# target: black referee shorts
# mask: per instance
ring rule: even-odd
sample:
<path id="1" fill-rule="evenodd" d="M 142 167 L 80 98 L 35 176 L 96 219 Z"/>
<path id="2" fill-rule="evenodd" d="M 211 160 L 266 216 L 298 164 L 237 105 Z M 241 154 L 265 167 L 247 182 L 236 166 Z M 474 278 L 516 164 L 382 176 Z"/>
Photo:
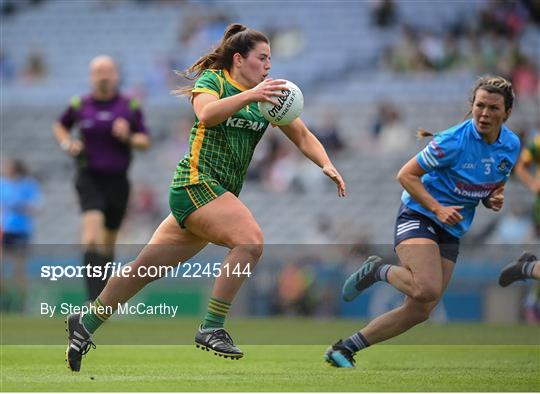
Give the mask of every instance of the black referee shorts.
<path id="1" fill-rule="evenodd" d="M 97 173 L 86 170 L 78 172 L 76 179 L 75 185 L 78 195 L 81 211 L 98 210 L 104 213 L 105 219 L 105 227 L 110 230 L 118 230 L 126 211 L 129 197 L 130 185 L 126 174 L 113 175 Z"/>

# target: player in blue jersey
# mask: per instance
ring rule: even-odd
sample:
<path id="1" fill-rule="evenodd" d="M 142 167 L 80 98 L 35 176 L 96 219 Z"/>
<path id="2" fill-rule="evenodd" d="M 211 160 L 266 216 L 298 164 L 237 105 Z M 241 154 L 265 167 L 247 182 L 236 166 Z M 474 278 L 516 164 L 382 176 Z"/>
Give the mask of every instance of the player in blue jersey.
<path id="1" fill-rule="evenodd" d="M 339 340 L 325 352 L 324 357 L 327 362 L 336 367 L 354 367 L 354 355 L 361 349 L 397 336 L 427 319 L 444 292 L 451 277 L 459 250 L 459 240 L 467 231 L 472 223 L 476 207 L 481 201 L 487 208 L 497 211 L 502 209 L 504 198 L 504 186 L 518 157 L 520 146 L 519 138 L 503 124 L 511 114 L 514 98 L 511 83 L 503 78 L 486 76 L 479 79 L 472 90 L 471 109 L 472 118 L 436 135 L 430 143 L 400 169 L 397 179 L 405 189 L 395 228 L 395 249 L 401 265 L 393 265 L 383 262 L 380 257 L 371 256 L 361 265 L 360 269 L 348 278 L 343 287 L 343 297 L 347 302 L 352 300 L 377 281 L 385 281 L 407 296 L 403 305 L 376 318 L 358 332 L 343 341 Z M 432 136 L 429 132 L 420 129 L 420 136 Z"/>

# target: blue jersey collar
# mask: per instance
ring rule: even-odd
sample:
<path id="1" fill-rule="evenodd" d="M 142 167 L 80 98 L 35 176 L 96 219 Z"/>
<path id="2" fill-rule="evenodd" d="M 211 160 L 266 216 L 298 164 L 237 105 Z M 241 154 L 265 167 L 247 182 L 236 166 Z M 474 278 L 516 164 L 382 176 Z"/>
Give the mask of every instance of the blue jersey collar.
<path id="1" fill-rule="evenodd" d="M 477 130 L 473 119 L 471 119 L 470 122 L 472 126 L 472 133 L 476 140 L 483 140 L 482 136 L 480 134 Z M 502 139 L 501 139 L 504 127 L 504 125 L 502 125 L 497 139 L 495 143 L 499 143 L 498 144 L 502 143 Z"/>

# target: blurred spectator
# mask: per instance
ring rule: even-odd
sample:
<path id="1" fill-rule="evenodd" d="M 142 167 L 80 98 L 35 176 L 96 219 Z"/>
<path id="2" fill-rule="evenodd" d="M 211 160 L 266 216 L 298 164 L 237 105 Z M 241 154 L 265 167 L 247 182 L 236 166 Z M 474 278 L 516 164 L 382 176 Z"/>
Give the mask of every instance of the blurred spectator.
<path id="1" fill-rule="evenodd" d="M 8 83 L 14 79 L 15 73 L 15 69 L 11 60 L 3 49 L 0 48 L 0 82 L 4 83 Z"/>
<path id="2" fill-rule="evenodd" d="M 322 120 L 319 126 L 314 127 L 313 131 L 319 140 L 323 145 L 329 154 L 334 154 L 339 152 L 343 150 L 344 146 L 338 127 L 337 116 L 332 112 L 328 111 L 323 114 Z"/>
<path id="3" fill-rule="evenodd" d="M 407 25 L 403 25 L 401 31 L 398 42 L 387 50 L 385 54 L 385 63 L 386 67 L 395 72 L 402 73 L 425 70 L 425 62 L 423 59 L 424 55 L 418 50 L 418 40 L 417 35 L 413 28 Z"/>
<path id="4" fill-rule="evenodd" d="M 396 24 L 398 19 L 397 14 L 396 6 L 393 0 L 372 0 L 372 20 L 376 26 L 383 28 L 392 26 Z"/>
<path id="5" fill-rule="evenodd" d="M 439 66 L 439 70 L 447 70 L 455 67 L 460 65 L 462 58 L 458 43 L 458 42 L 454 36 L 450 34 L 446 34 L 443 40 L 444 42 L 444 55 Z"/>
<path id="6" fill-rule="evenodd" d="M 540 2 L 537 0 L 522 0 L 522 3 L 527 10 L 529 14 L 529 20 L 539 26 L 540 26 Z"/>
<path id="7" fill-rule="evenodd" d="M 310 161 L 305 160 L 297 161 L 295 160 L 295 170 L 293 176 L 293 181 L 290 189 L 295 192 L 300 193 L 324 193 L 327 188 L 332 187 L 333 189 L 333 183 L 328 181 L 328 178 L 322 173 L 318 167 L 312 165 Z M 295 153 L 294 158 L 296 159 L 299 156 Z"/>
<path id="8" fill-rule="evenodd" d="M 520 157 L 514 169 L 515 173 L 518 178 L 536 197 L 536 199 L 533 210 L 533 220 L 536 231 L 536 237 L 540 239 L 540 134 L 536 134 L 532 139 L 531 143 L 523 147 Z"/>
<path id="9" fill-rule="evenodd" d="M 421 58 L 425 63 L 425 68 L 437 71 L 443 71 L 452 68 L 460 63 L 461 59 L 461 54 L 456 39 L 450 34 L 446 34 L 443 38 L 433 33 L 427 33 L 421 38 L 420 45 Z"/>
<path id="10" fill-rule="evenodd" d="M 163 215 L 156 196 L 157 192 L 155 188 L 143 181 L 135 184 L 129 201 L 129 207 L 122 227 L 120 231 L 121 236 L 125 243 L 137 244 L 138 243 L 144 243 L 151 235 L 156 226 L 161 222 Z"/>
<path id="11" fill-rule="evenodd" d="M 314 310 L 316 309 L 317 303 L 314 299 L 314 276 L 312 264 L 307 257 L 304 259 L 286 266 L 282 269 L 278 279 L 277 288 L 276 312 L 279 314 L 294 315 L 301 315 L 305 316 L 313 314 Z"/>
<path id="12" fill-rule="evenodd" d="M 431 32 L 426 32 L 428 33 L 423 34 L 421 38 L 419 43 L 420 47 L 420 52 L 423 54 L 422 59 L 424 59 L 426 68 L 433 69 L 440 69 L 443 62 L 446 56 L 444 44 L 442 39 L 437 35 Z"/>
<path id="13" fill-rule="evenodd" d="M 460 43 L 461 57 L 462 59 L 461 64 L 462 68 L 466 71 L 475 70 L 481 70 L 483 62 L 483 52 L 480 37 L 478 37 L 472 30 L 467 32 L 464 40 Z"/>
<path id="14" fill-rule="evenodd" d="M 402 120 L 401 114 L 396 106 L 387 102 L 383 102 L 378 105 L 377 113 L 372 125 L 372 135 L 380 150 L 384 152 L 395 152 L 401 150 L 407 149 L 408 143 L 412 141 L 411 136 Z"/>
<path id="15" fill-rule="evenodd" d="M 13 15 L 17 12 L 16 2 L 12 0 L 6 0 L 2 1 L 0 6 L 1 14 L 4 17 L 8 17 Z"/>
<path id="16" fill-rule="evenodd" d="M 272 46 L 272 56 L 283 59 L 290 58 L 299 54 L 304 49 L 306 42 L 304 31 L 299 27 L 276 27 L 272 26 L 264 29 L 267 33 Z"/>
<path id="17" fill-rule="evenodd" d="M 308 230 L 307 233 L 308 239 L 310 244 L 319 245 L 323 245 L 333 243 L 335 240 L 335 236 L 332 232 L 332 227 L 333 223 L 332 221 L 332 217 L 324 214 L 319 213 L 315 220 L 317 221 L 314 234 L 309 234 Z"/>
<path id="18" fill-rule="evenodd" d="M 140 183 L 136 185 L 132 200 L 130 204 L 132 208 L 130 212 L 131 213 L 144 218 L 147 220 L 158 220 L 161 216 L 158 204 L 157 205 L 156 193 L 154 189 L 149 185 L 145 183 Z"/>
<path id="19" fill-rule="evenodd" d="M 528 12 L 526 7 L 519 1 L 491 0 L 479 11 L 481 33 L 490 31 L 507 38 L 512 38 L 520 34 L 523 30 L 528 17 Z"/>
<path id="20" fill-rule="evenodd" d="M 514 73 L 514 68 L 526 65 L 522 58 L 519 38 L 525 30 L 529 19 L 534 11 L 526 2 L 514 1 L 491 0 L 473 16 L 481 22 L 468 26 L 463 22 L 467 16 L 462 14 L 458 16 L 457 20 L 450 21 L 444 29 L 439 30 L 450 32 L 442 37 L 431 31 L 422 31 L 419 26 L 403 25 L 401 34 L 397 41 L 383 52 L 382 59 L 385 66 L 394 72 L 401 73 L 451 70 L 460 68 L 469 72 L 486 73 L 495 73 L 509 77 Z M 531 71 L 527 66 L 524 70 L 519 68 L 517 73 L 524 73 L 527 79 L 532 77 Z"/>
<path id="21" fill-rule="evenodd" d="M 2 247 L 2 271 L 0 275 L 0 290 L 2 301 L 2 309 L 23 311 L 25 306 L 27 291 L 27 283 L 25 269 L 25 262 L 27 257 L 28 249 L 35 227 L 34 218 L 41 199 L 39 186 L 36 180 L 31 176 L 25 163 L 20 160 L 7 159 L 4 164 L 2 176 L 0 178 L 0 200 Z M 6 263 L 11 263 L 13 268 L 12 275 L 15 289 L 9 289 L 5 277 Z"/>
<path id="22" fill-rule="evenodd" d="M 524 313 L 525 321 L 529 324 L 534 325 L 540 323 L 540 285 L 536 284 L 536 285 L 531 286 L 524 303 Z"/>
<path id="23" fill-rule="evenodd" d="M 252 181 L 261 181 L 265 176 L 269 170 L 272 163 L 273 158 L 279 147 L 280 141 L 276 134 L 267 132 L 263 137 L 259 143 L 255 151 L 250 165 L 248 169 L 247 180 Z"/>
<path id="24" fill-rule="evenodd" d="M 297 173 L 297 163 L 296 156 L 291 144 L 278 143 L 275 148 L 275 150 L 272 154 L 268 168 L 263 176 L 263 180 L 265 187 L 272 191 L 279 192 L 285 192 L 291 189 L 293 181 Z"/>
<path id="25" fill-rule="evenodd" d="M 524 98 L 537 97 L 540 90 L 540 79 L 538 69 L 538 65 L 533 63 L 527 56 L 521 56 L 518 60 L 516 66 L 513 68 L 511 77 L 513 86 L 518 98 Z"/>
<path id="26" fill-rule="evenodd" d="M 22 78 L 25 83 L 29 84 L 33 84 L 42 81 L 47 75 L 47 69 L 46 64 L 43 53 L 36 49 L 32 49 L 29 53 L 26 59 L 23 71 L 22 72 Z"/>

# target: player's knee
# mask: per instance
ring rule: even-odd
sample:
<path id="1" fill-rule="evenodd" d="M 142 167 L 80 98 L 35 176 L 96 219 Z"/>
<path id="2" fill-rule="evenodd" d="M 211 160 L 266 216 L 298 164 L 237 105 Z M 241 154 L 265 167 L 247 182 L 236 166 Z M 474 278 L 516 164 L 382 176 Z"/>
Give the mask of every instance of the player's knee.
<path id="1" fill-rule="evenodd" d="M 436 301 L 440 296 L 440 290 L 434 286 L 430 285 L 419 285 L 415 287 L 412 296 L 412 298 L 416 301 L 423 303 L 428 303 Z"/>
<path id="2" fill-rule="evenodd" d="M 81 240 L 84 250 L 89 251 L 98 251 L 100 245 L 99 244 L 98 236 L 95 234 L 88 233 L 90 234 L 85 234 L 83 235 Z"/>
<path id="3" fill-rule="evenodd" d="M 250 255 L 255 262 L 259 259 L 263 252 L 264 238 L 262 230 L 257 226 L 241 233 L 238 233 L 232 236 L 228 246 L 232 249 L 235 248 L 240 248 L 246 253 Z"/>
<path id="4" fill-rule="evenodd" d="M 98 228 L 92 228 L 88 229 L 84 229 L 81 236 L 81 241 L 83 246 L 86 250 L 90 250 L 102 252 L 103 246 L 103 235 L 102 231 Z"/>
<path id="5" fill-rule="evenodd" d="M 235 250 L 242 253 L 243 259 L 248 263 L 249 263 L 252 268 L 257 264 L 263 252 L 263 243 L 250 243 L 248 244 L 240 244 L 235 246 L 234 249 Z"/>
<path id="6" fill-rule="evenodd" d="M 263 244 L 261 243 L 255 244 L 257 243 L 252 243 L 248 244 L 238 245 L 237 248 L 239 248 L 247 255 L 249 260 L 252 264 L 256 264 L 262 255 L 263 251 Z"/>

